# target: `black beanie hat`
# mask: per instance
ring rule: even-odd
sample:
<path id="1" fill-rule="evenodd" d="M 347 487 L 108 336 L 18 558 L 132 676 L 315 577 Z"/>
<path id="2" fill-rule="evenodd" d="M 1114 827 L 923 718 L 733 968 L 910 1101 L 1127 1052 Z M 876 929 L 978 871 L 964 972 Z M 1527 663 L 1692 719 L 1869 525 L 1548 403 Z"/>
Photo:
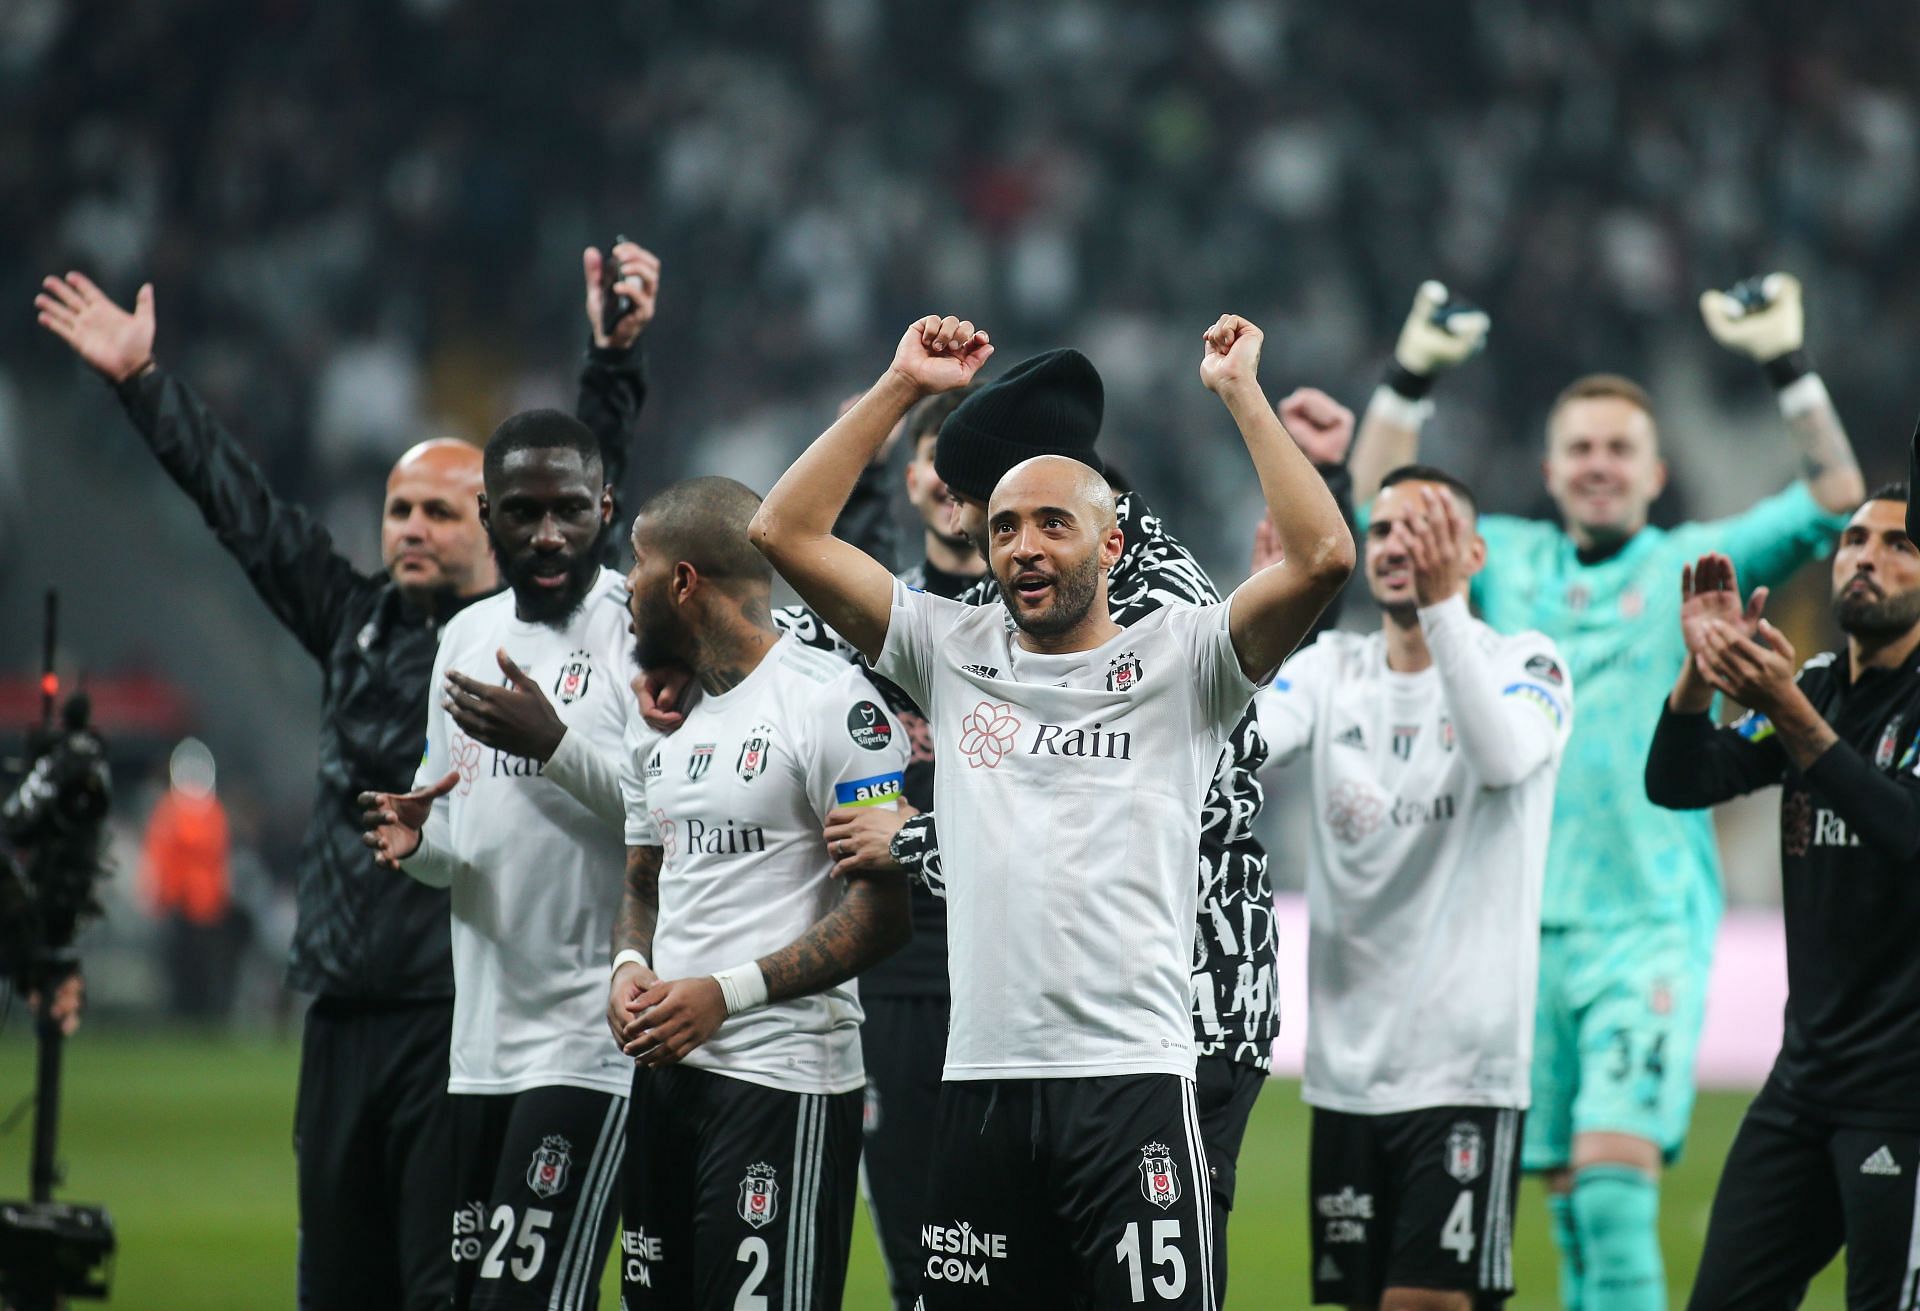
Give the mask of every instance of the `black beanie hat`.
<path id="1" fill-rule="evenodd" d="M 968 395 L 941 424 L 934 454 L 935 471 L 953 491 L 970 499 L 985 502 L 1006 472 L 1026 459 L 1048 454 L 1066 456 L 1105 472 L 1094 448 L 1103 413 L 1104 393 L 1100 377 L 1091 362 L 1075 349 L 1057 349 L 1018 362 L 992 383 Z"/>

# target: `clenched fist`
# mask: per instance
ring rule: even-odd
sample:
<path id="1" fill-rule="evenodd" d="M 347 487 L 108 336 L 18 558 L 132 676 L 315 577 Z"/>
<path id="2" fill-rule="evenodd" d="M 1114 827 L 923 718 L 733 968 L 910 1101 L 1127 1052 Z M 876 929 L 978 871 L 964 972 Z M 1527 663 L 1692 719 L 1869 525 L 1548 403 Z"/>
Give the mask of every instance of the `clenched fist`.
<path id="1" fill-rule="evenodd" d="M 1200 368 L 1203 383 L 1211 391 L 1220 394 L 1237 387 L 1256 382 L 1264 334 L 1257 326 L 1239 315 L 1224 314 L 1203 334 L 1204 352 Z"/>
<path id="2" fill-rule="evenodd" d="M 954 390 L 966 386 L 994 351 L 985 330 L 977 330 L 969 320 L 929 315 L 911 325 L 900 340 L 890 371 L 910 382 L 923 396 Z"/>

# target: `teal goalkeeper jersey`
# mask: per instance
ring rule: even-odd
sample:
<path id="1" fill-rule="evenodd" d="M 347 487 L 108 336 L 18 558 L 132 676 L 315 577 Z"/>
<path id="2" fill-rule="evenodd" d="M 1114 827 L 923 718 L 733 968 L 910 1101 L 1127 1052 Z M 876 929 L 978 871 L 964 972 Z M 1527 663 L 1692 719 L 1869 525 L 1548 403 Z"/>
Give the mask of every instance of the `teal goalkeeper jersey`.
<path id="1" fill-rule="evenodd" d="M 1591 566 L 1580 563 L 1572 541 L 1555 522 L 1485 515 L 1478 522 L 1488 548 L 1487 564 L 1473 582 L 1472 597 L 1488 625 L 1505 634 L 1535 629 L 1552 638 L 1570 668 L 1578 704 L 1557 788 L 1542 911 L 1545 926 L 1594 927 L 1639 920 L 1690 919 L 1708 930 L 1717 922 L 1722 898 L 1710 813 L 1661 810 L 1646 799 L 1642 772 L 1663 699 L 1677 676 L 1685 650 L 1679 622 L 1681 566 L 1712 550 L 1731 557 L 1744 593 L 1759 585 L 1777 586 L 1800 566 L 1830 549 L 1846 518 L 1822 510 L 1801 482 L 1734 517 L 1664 530 L 1648 526 L 1615 555 Z"/>

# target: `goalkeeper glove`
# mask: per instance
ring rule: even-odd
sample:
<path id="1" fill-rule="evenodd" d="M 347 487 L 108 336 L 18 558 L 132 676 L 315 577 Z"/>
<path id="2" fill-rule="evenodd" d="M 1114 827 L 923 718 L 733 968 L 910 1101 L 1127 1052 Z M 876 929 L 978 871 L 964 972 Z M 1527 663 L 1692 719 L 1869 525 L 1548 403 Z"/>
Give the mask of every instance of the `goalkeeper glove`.
<path id="1" fill-rule="evenodd" d="M 1463 363 L 1483 347 L 1490 327 L 1489 315 L 1465 301 L 1450 298 L 1447 288 L 1436 280 L 1422 282 L 1397 341 L 1386 385 L 1408 399 L 1417 401 L 1431 389 L 1435 375 Z"/>

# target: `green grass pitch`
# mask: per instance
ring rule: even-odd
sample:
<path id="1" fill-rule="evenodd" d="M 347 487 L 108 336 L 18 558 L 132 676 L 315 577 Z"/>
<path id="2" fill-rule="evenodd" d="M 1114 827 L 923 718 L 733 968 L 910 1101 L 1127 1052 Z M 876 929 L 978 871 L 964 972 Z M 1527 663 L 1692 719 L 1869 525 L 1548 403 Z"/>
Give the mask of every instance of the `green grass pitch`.
<path id="1" fill-rule="evenodd" d="M 93 1025 L 70 1046 L 62 1138 L 68 1181 L 60 1196 L 109 1205 L 121 1243 L 112 1304 L 152 1311 L 262 1311 L 292 1307 L 295 1234 L 294 1167 L 290 1141 L 297 1045 L 143 1036 Z M 1306 1115 L 1293 1082 L 1275 1081 L 1256 1107 L 1240 1163 L 1239 1195 L 1232 1222 L 1230 1305 L 1243 1311 L 1306 1306 Z M 1661 1222 L 1675 1306 L 1682 1308 L 1702 1241 L 1713 1184 L 1747 1098 L 1711 1093 L 1700 1098 L 1687 1158 L 1668 1177 Z M 1554 1260 L 1539 1192 L 1531 1183 L 1523 1190 L 1516 1228 L 1517 1311 L 1545 1311 L 1556 1306 Z M 863 1212 L 857 1223 L 846 1305 L 850 1311 L 885 1311 L 888 1305 L 874 1241 Z M 0 1118 L 30 1092 L 33 1062 L 23 1016 L 17 1009 L 0 1044 Z M 30 1136 L 24 1118 L 0 1142 L 0 1196 L 24 1196 Z M 1812 1311 L 1839 1311 L 1843 1304 L 1838 1263 L 1818 1280 L 1804 1305 Z M 617 1287 L 610 1279 L 602 1306 L 617 1309 Z"/>

